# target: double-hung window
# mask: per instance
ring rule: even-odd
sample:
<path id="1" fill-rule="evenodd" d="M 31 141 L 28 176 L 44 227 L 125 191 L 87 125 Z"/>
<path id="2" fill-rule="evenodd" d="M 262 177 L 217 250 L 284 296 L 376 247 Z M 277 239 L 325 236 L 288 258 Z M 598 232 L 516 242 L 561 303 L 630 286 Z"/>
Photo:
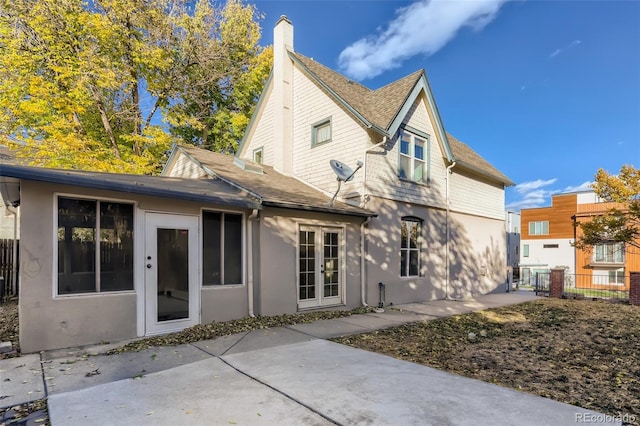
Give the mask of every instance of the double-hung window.
<path id="1" fill-rule="evenodd" d="M 594 246 L 593 255 L 593 263 L 624 263 L 625 259 L 624 254 L 624 243 L 606 243 L 602 244 L 598 244 Z"/>
<path id="2" fill-rule="evenodd" d="M 421 234 L 421 219 L 410 217 L 404 217 L 401 222 L 401 255 L 400 276 L 405 277 L 410 277 L 419 276 L 420 264 Z"/>
<path id="3" fill-rule="evenodd" d="M 428 141 L 404 130 L 401 135 L 400 144 L 399 177 L 417 182 L 424 183 L 428 183 L 428 154 L 427 156 Z"/>
<path id="4" fill-rule="evenodd" d="M 57 232 L 57 261 L 58 267 L 57 294 L 62 295 L 133 290 L 133 234 L 133 204 L 96 200 L 58 197 Z"/>
<path id="5" fill-rule="evenodd" d="M 238 284 L 243 284 L 243 272 L 242 268 L 243 248 L 242 215 L 233 213 L 204 211 L 203 216 L 203 286 Z"/>

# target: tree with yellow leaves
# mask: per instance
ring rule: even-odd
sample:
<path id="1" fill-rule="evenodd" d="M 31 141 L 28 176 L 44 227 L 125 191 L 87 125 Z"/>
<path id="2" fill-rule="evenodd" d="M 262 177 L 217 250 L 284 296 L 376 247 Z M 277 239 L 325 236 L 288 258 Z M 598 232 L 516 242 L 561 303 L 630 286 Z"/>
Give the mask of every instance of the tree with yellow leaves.
<path id="1" fill-rule="evenodd" d="M 589 221 L 579 223 L 582 234 L 577 240 L 575 245 L 580 248 L 587 249 L 598 244 L 620 242 L 640 249 L 640 170 L 630 165 L 623 165 L 618 175 L 612 175 L 600 168 L 595 176 L 595 183 L 591 186 L 598 196 L 605 201 L 621 203 L 624 208 L 612 208 L 606 214 L 594 217 Z"/>
<path id="2" fill-rule="evenodd" d="M 88 3 L 81 0 L 0 0 L 0 143 L 9 144 L 29 163 L 41 166 L 153 174 L 171 143 L 184 141 L 232 153 L 243 132 L 269 71 L 271 50 L 258 47 L 260 35 L 259 16 L 253 6 L 243 6 L 239 0 L 230 0 L 222 9 L 217 9 L 207 0 L 199 0 L 192 6 L 182 0 L 93 0 Z"/>

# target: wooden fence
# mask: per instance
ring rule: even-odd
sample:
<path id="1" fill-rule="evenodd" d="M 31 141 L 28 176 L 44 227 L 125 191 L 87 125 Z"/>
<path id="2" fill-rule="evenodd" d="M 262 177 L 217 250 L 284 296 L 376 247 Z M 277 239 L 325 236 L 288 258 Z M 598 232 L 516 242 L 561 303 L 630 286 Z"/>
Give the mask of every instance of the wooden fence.
<path id="1" fill-rule="evenodd" d="M 14 261 L 14 239 L 0 239 L 0 277 L 3 277 L 4 281 L 4 293 L 0 295 L 0 300 L 4 298 L 14 297 L 18 295 L 18 270 L 16 269 L 15 275 L 13 269 L 15 264 L 17 269 L 19 262 L 19 257 Z M 19 256 L 19 240 L 17 240 L 15 252 L 17 256 Z"/>

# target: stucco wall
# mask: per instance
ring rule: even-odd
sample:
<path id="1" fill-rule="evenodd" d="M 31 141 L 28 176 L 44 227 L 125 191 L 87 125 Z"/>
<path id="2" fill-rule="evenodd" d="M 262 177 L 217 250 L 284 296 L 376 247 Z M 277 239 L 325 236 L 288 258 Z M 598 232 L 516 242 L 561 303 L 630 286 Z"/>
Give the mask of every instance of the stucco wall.
<path id="1" fill-rule="evenodd" d="M 360 295 L 360 242 L 359 235 L 360 223 L 363 219 L 344 216 L 320 215 L 276 209 L 261 212 L 259 222 L 260 226 L 260 278 L 256 285 L 256 313 L 263 315 L 275 315 L 285 313 L 294 313 L 298 311 L 297 302 L 298 293 L 296 256 L 298 251 L 297 242 L 299 225 L 344 226 L 344 238 L 346 242 L 345 258 L 343 263 L 345 284 L 345 304 L 339 308 L 350 309 L 361 306 Z"/>
<path id="2" fill-rule="evenodd" d="M 21 201 L 22 217 L 20 317 L 20 343 L 23 352 L 82 345 L 137 337 L 144 334 L 143 316 L 140 312 L 140 307 L 144 308 L 144 211 L 185 214 L 199 216 L 202 208 L 218 210 L 220 206 L 208 205 L 160 198 L 66 186 L 61 186 L 27 181 L 22 183 L 22 197 Z M 55 278 L 54 239 L 56 234 L 54 227 L 56 213 L 53 209 L 54 192 L 70 196 L 82 196 L 136 202 L 134 238 L 135 249 L 134 260 L 134 291 L 112 294 L 96 294 L 72 296 L 55 296 Z M 201 290 L 201 312 L 196 313 L 201 322 L 220 321 L 243 317 L 248 314 L 246 284 L 228 287 L 205 288 Z"/>
<path id="3" fill-rule="evenodd" d="M 567 238 L 556 238 L 554 239 L 529 239 L 520 241 L 520 264 L 521 268 L 530 267 L 540 269 L 549 269 L 557 267 L 568 267 L 567 273 L 571 274 L 575 273 L 575 249 L 571 245 L 573 239 Z M 524 257 L 524 245 L 529 245 L 529 255 Z M 549 247 L 545 248 L 544 245 L 558 245 L 558 247 Z"/>
<path id="4" fill-rule="evenodd" d="M 499 290 L 506 282 L 506 249 L 504 221 L 457 213 L 450 213 L 450 281 L 447 287 L 446 240 L 446 211 L 408 203 L 400 203 L 372 196 L 369 207 L 380 215 L 371 220 L 367 233 L 368 239 L 367 252 L 367 303 L 376 306 L 379 301 L 378 282 L 385 283 L 387 304 L 397 304 L 441 299 L 445 297 L 463 298 Z M 422 235 L 420 277 L 400 277 L 400 229 L 402 216 L 412 216 L 422 219 Z"/>

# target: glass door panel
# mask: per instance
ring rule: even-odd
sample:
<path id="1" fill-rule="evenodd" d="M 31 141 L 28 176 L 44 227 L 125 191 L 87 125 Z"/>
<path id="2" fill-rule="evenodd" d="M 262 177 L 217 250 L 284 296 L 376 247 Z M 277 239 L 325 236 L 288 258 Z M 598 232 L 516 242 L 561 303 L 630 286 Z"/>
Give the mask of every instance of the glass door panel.
<path id="1" fill-rule="evenodd" d="M 189 318 L 189 229 L 169 229 L 157 228 L 157 235 L 157 322 Z"/>
<path id="2" fill-rule="evenodd" d="M 299 267 L 298 272 L 298 308 L 311 308 L 326 305 L 334 305 L 343 303 L 342 260 L 343 229 L 318 226 L 302 226 L 299 231 L 298 254 Z"/>

